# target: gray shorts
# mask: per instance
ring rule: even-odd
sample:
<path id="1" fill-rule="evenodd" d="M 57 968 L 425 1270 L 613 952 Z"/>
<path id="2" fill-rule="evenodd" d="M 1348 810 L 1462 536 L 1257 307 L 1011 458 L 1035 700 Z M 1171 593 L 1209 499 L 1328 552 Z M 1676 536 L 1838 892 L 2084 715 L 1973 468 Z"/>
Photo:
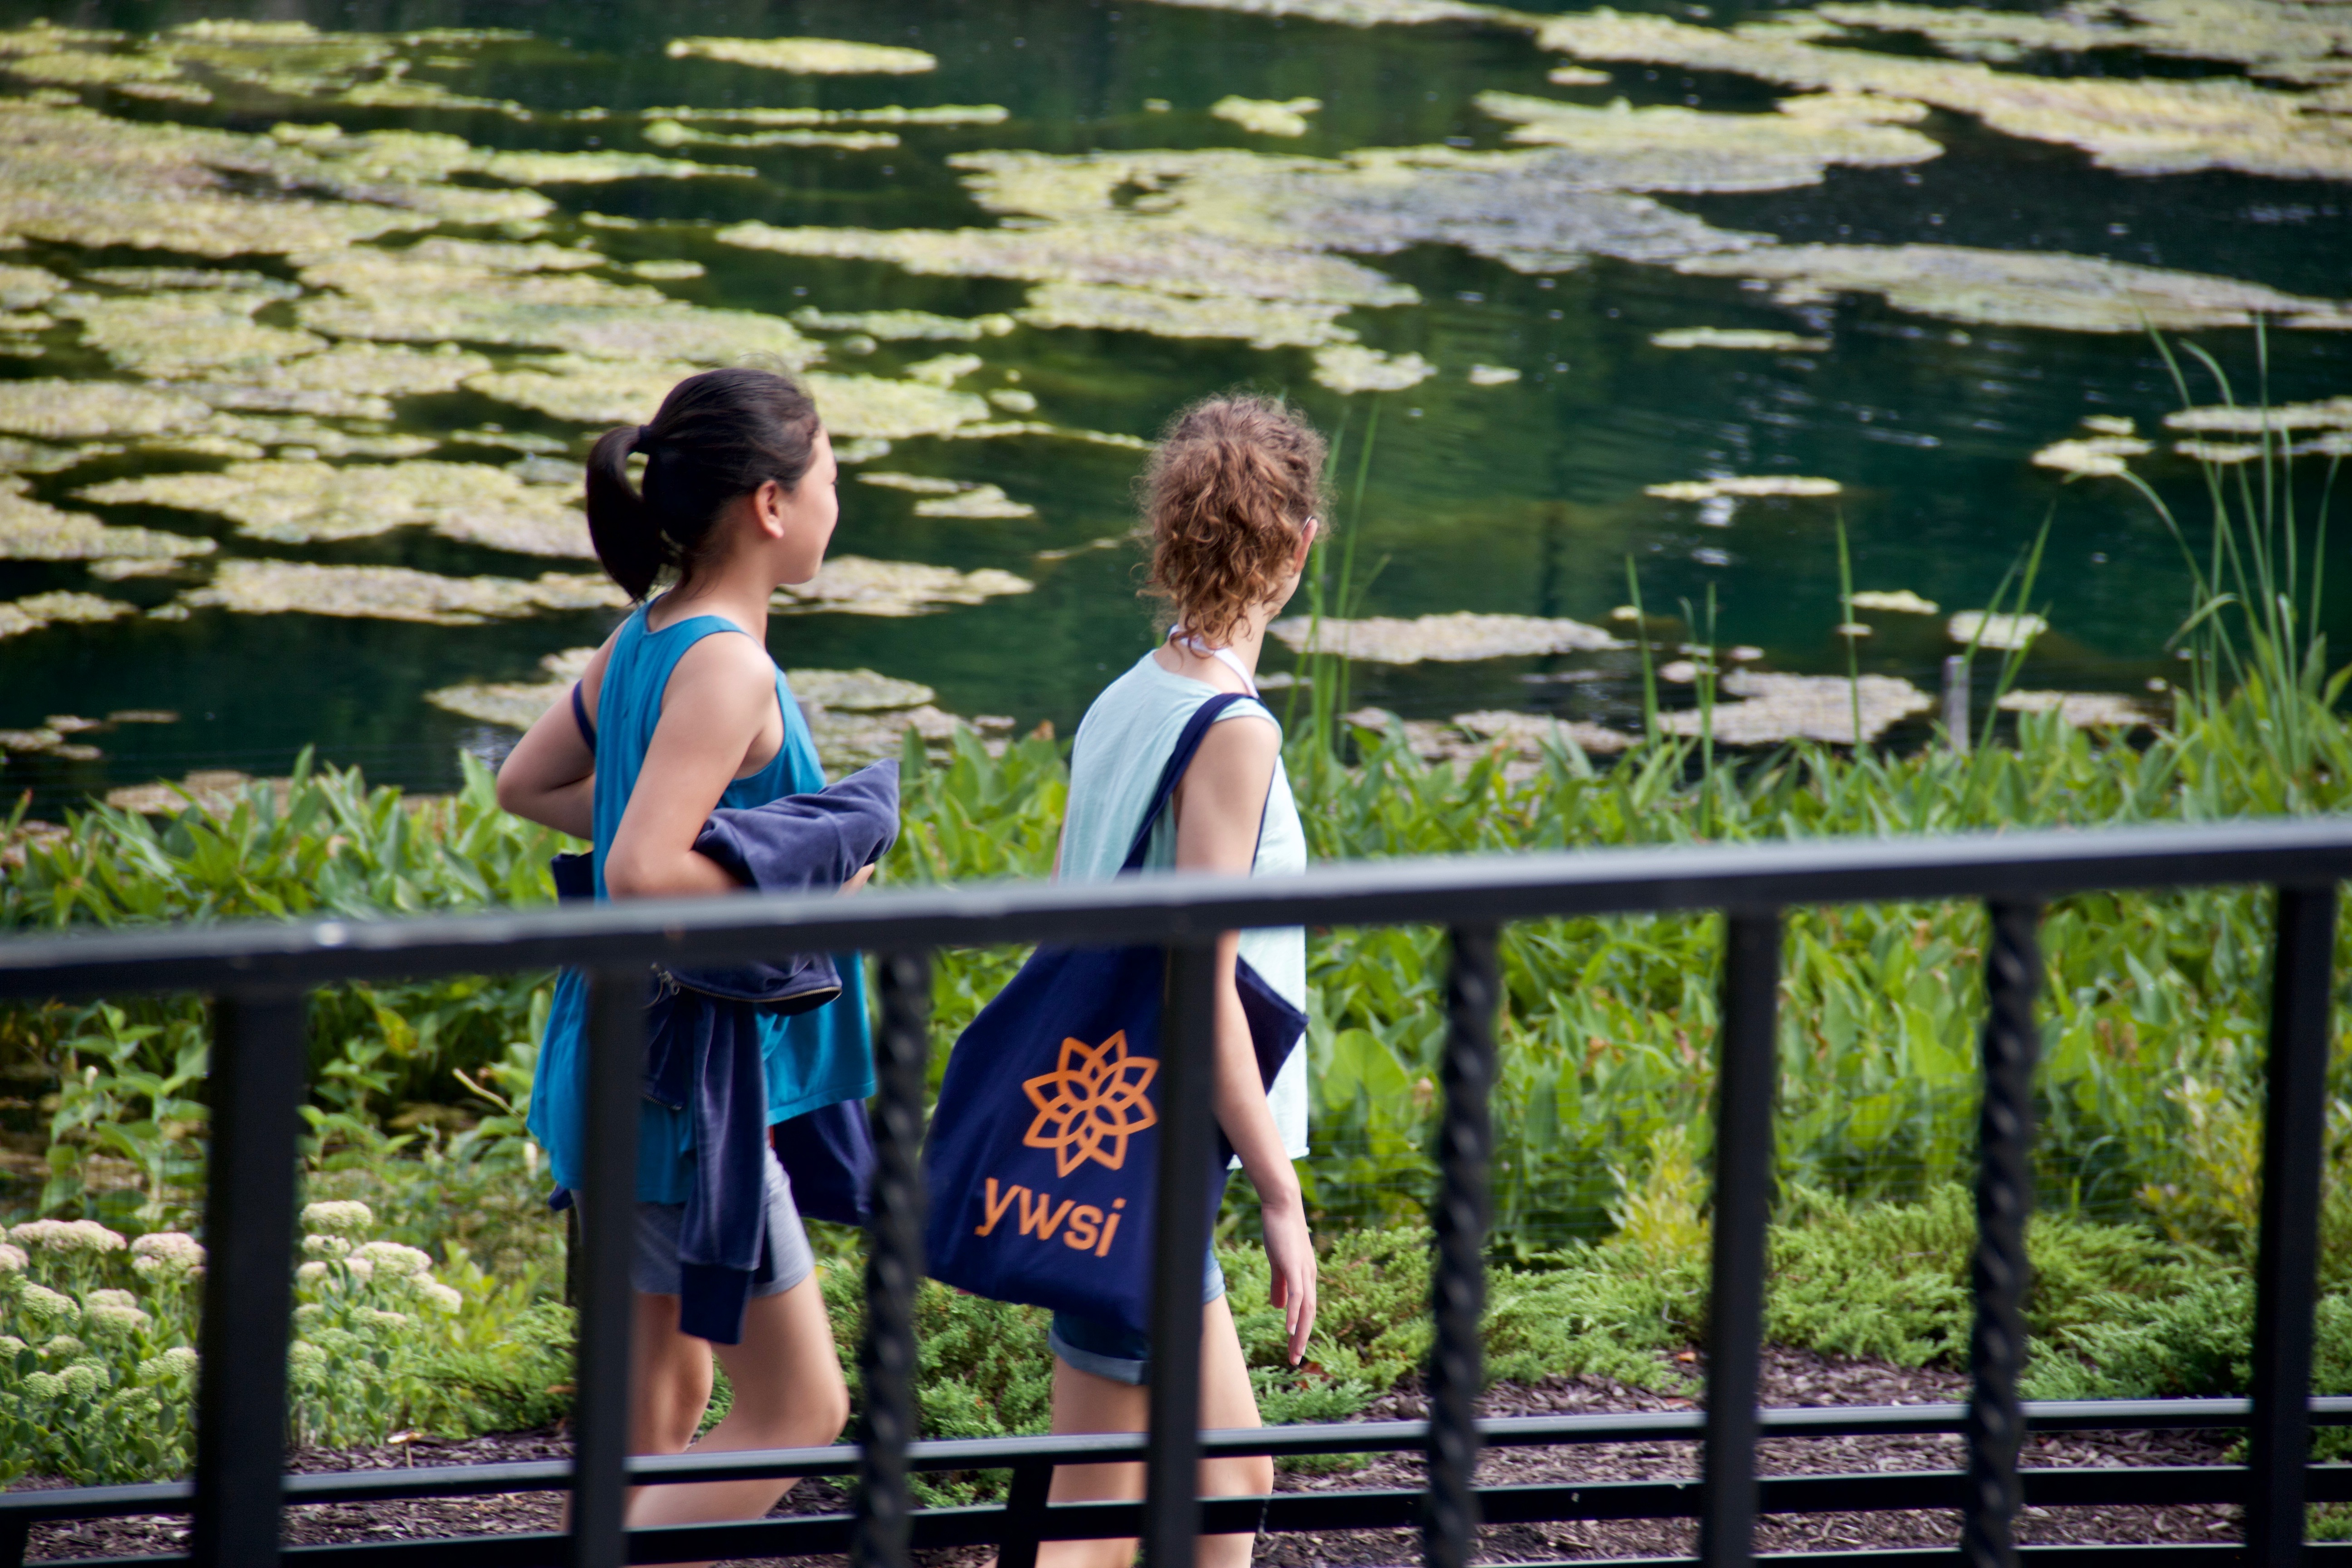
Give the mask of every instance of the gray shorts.
<path id="1" fill-rule="evenodd" d="M 814 1271 L 814 1257 L 786 1176 L 772 1147 L 764 1159 L 764 1196 L 773 1278 L 752 1288 L 754 1298 L 781 1294 L 807 1279 Z M 679 1252 L 686 1205 L 640 1202 L 636 1205 L 636 1223 L 630 1274 L 633 1289 L 646 1294 L 681 1295 L 682 1271 Z"/>

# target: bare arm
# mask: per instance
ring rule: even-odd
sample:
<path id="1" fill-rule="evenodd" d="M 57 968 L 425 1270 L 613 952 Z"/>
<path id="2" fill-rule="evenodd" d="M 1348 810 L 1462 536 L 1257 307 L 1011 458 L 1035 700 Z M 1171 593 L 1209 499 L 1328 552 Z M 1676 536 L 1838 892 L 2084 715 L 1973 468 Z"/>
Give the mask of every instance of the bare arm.
<path id="1" fill-rule="evenodd" d="M 594 754 L 580 731 L 567 695 L 542 714 L 499 766 L 496 792 L 499 806 L 512 814 L 583 839 L 592 838 Z M 610 639 L 592 658 L 581 679 L 582 695 L 593 721 L 611 645 Z"/>
<path id="2" fill-rule="evenodd" d="M 1285 1308 L 1291 1361 L 1302 1356 L 1317 1311 L 1316 1264 L 1298 1183 L 1268 1103 L 1235 981 L 1237 933 L 1225 932 L 1217 942 L 1216 1061 L 1213 1097 L 1218 1121 L 1260 1196 L 1275 1304 Z M 1264 808 L 1279 750 L 1279 734 L 1271 725 L 1251 718 L 1213 724 L 1177 792 L 1177 868 L 1246 875 L 1255 858 Z"/>
<path id="3" fill-rule="evenodd" d="M 662 713 L 604 866 L 605 887 L 614 899 L 734 893 L 742 888 L 723 868 L 692 849 L 696 837 L 776 715 L 774 672 L 763 651 L 747 637 L 715 636 L 701 638 L 679 658 L 665 691 Z"/>

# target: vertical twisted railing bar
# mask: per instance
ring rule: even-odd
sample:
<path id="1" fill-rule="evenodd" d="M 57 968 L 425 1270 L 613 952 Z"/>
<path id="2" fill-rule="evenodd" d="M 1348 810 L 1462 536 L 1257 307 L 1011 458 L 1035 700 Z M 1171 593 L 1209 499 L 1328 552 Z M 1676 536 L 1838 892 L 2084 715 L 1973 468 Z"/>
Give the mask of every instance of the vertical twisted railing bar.
<path id="1" fill-rule="evenodd" d="M 2317 1268 L 2336 893 L 2332 886 L 2277 889 L 2252 1386 L 2254 1413 L 2250 1436 L 2245 1540 L 2250 1568 L 2294 1568 L 2303 1552 L 2310 1432 L 2309 1405 Z"/>
<path id="2" fill-rule="evenodd" d="M 1150 1384 L 1143 1545 L 1147 1568 L 1192 1568 L 1200 1524 L 1198 1492 L 1200 1381 L 1203 1259 L 1210 1239 L 1210 1217 L 1204 1206 L 1213 1157 L 1212 1087 L 1214 1072 L 1216 956 L 1213 945 L 1171 943 L 1168 947 L 1160 1064 L 1160 1142 L 1155 1205 L 1156 1238 L 1150 1322 Z"/>
<path id="3" fill-rule="evenodd" d="M 583 1278 L 575 1283 L 578 1315 L 573 1423 L 574 1456 L 571 1507 L 572 1568 L 620 1568 L 625 1560 L 625 1525 L 633 1300 L 628 1268 L 634 1241 L 638 1121 L 645 1047 L 646 975 L 642 970 L 620 966 L 591 973 L 587 1019 L 588 1085 L 582 1170 Z"/>
<path id="4" fill-rule="evenodd" d="M 194 1494 L 189 1549 L 191 1561 L 204 1568 L 265 1568 L 278 1562 L 283 1473 L 288 1436 L 287 1370 L 292 1307 L 298 1146 L 307 1066 L 307 996 L 300 991 L 224 994 L 217 999 L 207 1083 L 212 1119 L 205 1205 L 205 1270 L 201 1320 Z"/>
<path id="5" fill-rule="evenodd" d="M 1781 931 L 1778 911 L 1735 911 L 1727 916 L 1725 956 L 1719 988 L 1719 1047 L 1709 1310 L 1706 1411 L 1698 1555 L 1704 1568 L 1746 1568 L 1754 1562 L 1753 1526 L 1757 1502 L 1755 1451 L 1777 1077 L 1776 1028 Z"/>
<path id="6" fill-rule="evenodd" d="M 1447 999 L 1449 1033 L 1441 1071 L 1444 1104 L 1440 1138 L 1441 1187 L 1435 1215 L 1435 1252 L 1432 1295 L 1433 1340 L 1428 1371 L 1428 1495 L 1423 1531 L 1423 1556 L 1430 1568 L 1466 1568 L 1478 1520 L 1473 1480 L 1479 1452 L 1475 1404 L 1484 1385 L 1481 1322 L 1484 1302 L 1483 1246 L 1489 1220 L 1491 1138 L 1490 1099 L 1496 1066 L 1496 1016 L 1499 1002 L 1496 932 L 1492 927 L 1457 927 L 1451 932 L 1452 963 Z"/>
<path id="7" fill-rule="evenodd" d="M 1987 956 L 1988 1016 L 1981 1041 L 1985 1078 L 1979 1120 L 1979 1232 L 1972 1272 L 1977 1306 L 1970 1351 L 1972 1386 L 1965 1428 L 1969 1473 L 1961 1540 L 1963 1568 L 2017 1568 L 2012 1523 L 2021 1503 L 2018 1462 L 2024 1422 L 2017 1388 L 2026 1345 L 2022 1305 L 2029 1280 L 2025 1227 L 2032 1202 L 2032 1076 L 2040 1044 L 2033 1006 L 2041 972 L 2037 935 L 2041 909 L 2034 903 L 1991 900 Z"/>
<path id="8" fill-rule="evenodd" d="M 877 1157 L 868 1227 L 866 1334 L 861 1357 L 863 1416 L 856 1530 L 851 1557 L 853 1568 L 908 1568 L 911 1502 L 906 1454 L 917 1430 L 914 1300 L 921 1274 L 925 1194 L 920 1162 L 927 1062 L 930 965 L 927 952 L 886 953 L 879 961 L 881 1026 L 877 1043 L 877 1093 L 872 1115 Z"/>

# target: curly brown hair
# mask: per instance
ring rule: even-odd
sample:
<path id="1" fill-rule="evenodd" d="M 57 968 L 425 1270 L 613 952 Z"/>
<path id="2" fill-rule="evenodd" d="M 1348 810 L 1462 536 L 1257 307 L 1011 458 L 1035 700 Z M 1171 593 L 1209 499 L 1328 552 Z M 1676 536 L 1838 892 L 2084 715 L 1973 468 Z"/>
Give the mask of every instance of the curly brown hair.
<path id="1" fill-rule="evenodd" d="M 1150 570 L 1142 593 L 1160 599 L 1189 632 L 1212 645 L 1222 645 L 1250 611 L 1268 599 L 1282 581 L 1306 521 L 1325 511 L 1325 441 L 1298 410 L 1283 400 L 1254 395 L 1225 395 L 1204 399 L 1181 410 L 1171 423 L 1139 486 L 1143 515 L 1136 538 L 1150 550 Z"/>

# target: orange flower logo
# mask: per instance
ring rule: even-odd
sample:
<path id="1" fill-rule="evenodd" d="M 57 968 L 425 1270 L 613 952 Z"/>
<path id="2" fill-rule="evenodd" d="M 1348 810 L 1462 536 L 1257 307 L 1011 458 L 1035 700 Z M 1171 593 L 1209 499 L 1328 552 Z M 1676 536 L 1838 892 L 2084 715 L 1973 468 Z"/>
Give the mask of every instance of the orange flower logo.
<path id="1" fill-rule="evenodd" d="M 1090 1157 L 1113 1171 L 1122 1168 L 1129 1136 L 1156 1125 L 1157 1112 L 1144 1096 L 1157 1071 L 1157 1059 L 1129 1055 L 1123 1030 L 1094 1048 L 1075 1038 L 1065 1038 L 1056 1070 L 1024 1081 L 1024 1089 L 1039 1111 L 1023 1138 L 1025 1146 L 1055 1151 L 1057 1176 L 1066 1177 Z"/>

